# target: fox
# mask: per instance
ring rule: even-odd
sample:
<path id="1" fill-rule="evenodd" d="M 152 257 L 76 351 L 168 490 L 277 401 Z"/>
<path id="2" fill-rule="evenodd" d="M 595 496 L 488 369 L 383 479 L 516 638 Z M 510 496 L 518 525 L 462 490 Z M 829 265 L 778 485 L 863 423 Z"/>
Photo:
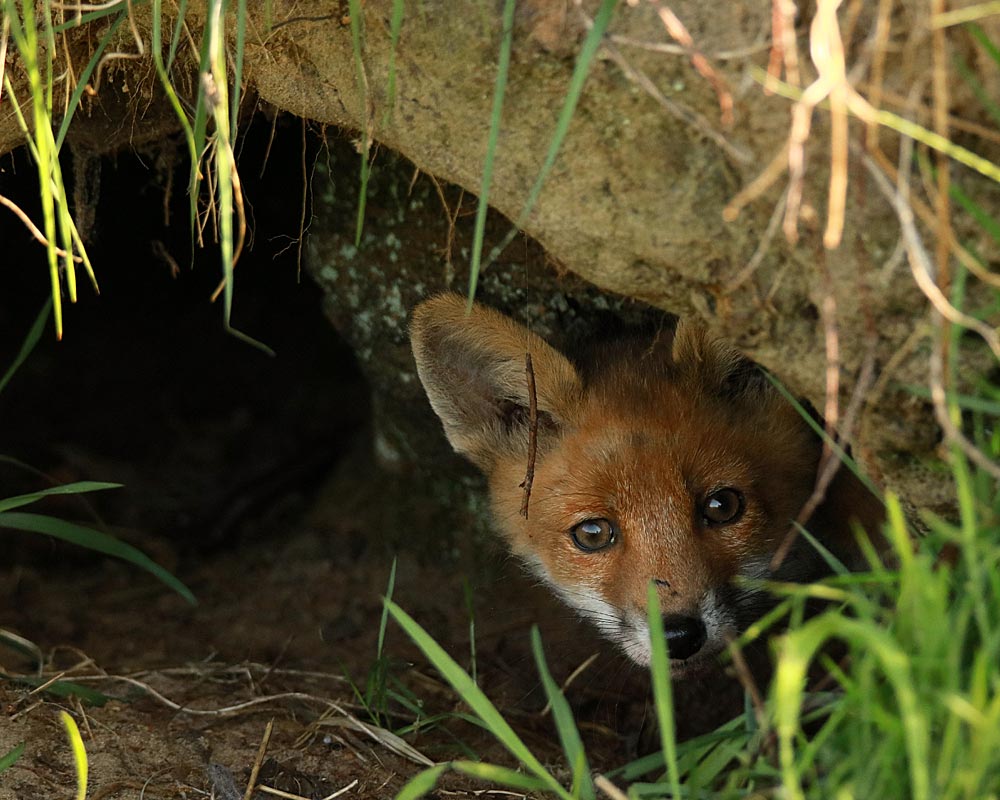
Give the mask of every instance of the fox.
<path id="1" fill-rule="evenodd" d="M 823 443 L 811 426 L 772 384 L 763 368 L 695 321 L 682 319 L 646 338 L 629 337 L 599 343 L 588 358 L 571 358 L 519 323 L 491 308 L 446 292 L 423 301 L 411 313 L 410 338 L 418 376 L 451 446 L 486 474 L 493 521 L 515 556 L 562 600 L 640 666 L 650 664 L 651 648 L 646 607 L 650 582 L 656 587 L 674 678 L 701 674 L 719 663 L 720 652 L 776 602 L 760 580 L 810 581 L 830 571 L 824 558 L 801 536 L 775 573 L 770 562 L 814 489 Z M 805 527 L 840 561 L 853 570 L 864 565 L 853 527 L 859 525 L 875 540 L 885 517 L 881 501 L 847 469 L 840 469 Z M 533 392 L 529 387 L 525 354 L 531 354 Z M 535 467 L 524 507 L 529 460 Z"/>

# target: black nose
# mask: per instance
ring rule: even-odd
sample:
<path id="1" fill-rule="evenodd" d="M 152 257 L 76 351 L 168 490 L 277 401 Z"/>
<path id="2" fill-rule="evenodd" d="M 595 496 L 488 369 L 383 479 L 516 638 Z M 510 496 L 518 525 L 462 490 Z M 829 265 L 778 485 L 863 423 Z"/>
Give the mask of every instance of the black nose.
<path id="1" fill-rule="evenodd" d="M 697 653 L 706 642 L 706 630 L 702 621 L 697 618 L 675 615 L 665 615 L 663 618 L 664 630 L 670 658 L 682 660 L 689 658 Z"/>

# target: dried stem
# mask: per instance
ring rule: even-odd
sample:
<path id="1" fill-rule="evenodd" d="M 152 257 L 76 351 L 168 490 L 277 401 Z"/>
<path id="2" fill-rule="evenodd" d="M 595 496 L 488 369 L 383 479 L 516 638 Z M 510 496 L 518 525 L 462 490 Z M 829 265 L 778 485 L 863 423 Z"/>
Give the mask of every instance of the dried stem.
<path id="1" fill-rule="evenodd" d="M 944 360 L 942 348 L 945 337 L 945 320 L 974 330 L 987 341 L 994 353 L 1000 358 L 1000 343 L 995 330 L 961 312 L 949 303 L 931 277 L 932 264 L 915 224 L 913 211 L 908 202 L 909 190 L 908 169 L 900 167 L 897 185 L 893 186 L 870 157 L 863 155 L 862 160 L 878 187 L 889 200 L 898 218 L 903 234 L 912 273 L 918 285 L 933 305 L 934 341 L 931 348 L 929 369 L 931 397 L 936 418 L 947 441 L 962 450 L 969 459 L 995 479 L 1000 480 L 1000 466 L 971 443 L 951 420 L 944 383 Z M 904 136 L 900 149 L 900 165 L 909 165 L 914 140 Z"/>
<path id="2" fill-rule="evenodd" d="M 37 241 L 44 246 L 49 246 L 49 241 L 20 207 L 3 195 L 0 195 L 0 204 L 10 209 L 22 222 Z M 82 263 L 83 259 L 79 256 L 70 254 L 63 249 L 56 246 L 55 250 L 58 255 L 63 258 L 70 257 L 75 263 Z"/>
<path id="3" fill-rule="evenodd" d="M 529 427 L 528 458 L 525 479 L 521 485 L 524 490 L 520 512 L 524 518 L 528 519 L 528 510 L 534 475 L 537 447 L 538 416 L 536 386 L 531 354 L 525 353 L 525 367 L 529 404 Z"/>
<path id="4" fill-rule="evenodd" d="M 654 6 L 669 35 L 685 48 L 692 64 L 695 68 L 712 86 L 717 96 L 721 113 L 721 123 L 727 128 L 731 126 L 734 120 L 732 95 L 723 78 L 713 69 L 704 55 L 695 48 L 694 41 L 686 27 L 670 8 L 662 5 L 656 0 L 647 0 L 650 4 Z"/>

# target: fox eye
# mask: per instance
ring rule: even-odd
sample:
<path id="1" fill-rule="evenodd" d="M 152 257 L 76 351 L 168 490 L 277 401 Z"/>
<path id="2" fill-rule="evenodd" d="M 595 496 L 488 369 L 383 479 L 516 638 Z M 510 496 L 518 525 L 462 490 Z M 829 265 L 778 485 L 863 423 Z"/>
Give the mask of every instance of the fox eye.
<path id="1" fill-rule="evenodd" d="M 584 552 L 595 552 L 606 548 L 613 544 L 617 537 L 617 528 L 612 522 L 604 518 L 597 518 L 584 521 L 574 526 L 570 531 L 573 542 L 578 549 Z"/>
<path id="2" fill-rule="evenodd" d="M 710 527 L 734 523 L 742 515 L 745 505 L 743 495 L 733 488 L 723 488 L 714 491 L 706 497 L 701 509 L 701 513 L 705 524 Z"/>

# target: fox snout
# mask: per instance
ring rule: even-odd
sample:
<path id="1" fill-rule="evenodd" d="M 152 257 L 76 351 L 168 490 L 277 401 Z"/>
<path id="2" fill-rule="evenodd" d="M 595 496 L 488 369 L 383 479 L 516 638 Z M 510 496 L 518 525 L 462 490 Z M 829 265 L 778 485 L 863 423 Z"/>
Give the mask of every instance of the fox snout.
<path id="1" fill-rule="evenodd" d="M 675 615 L 664 615 L 662 622 L 669 655 L 673 659 L 686 660 L 694 656 L 701 650 L 707 639 L 707 631 L 704 622 L 698 617 Z"/>

